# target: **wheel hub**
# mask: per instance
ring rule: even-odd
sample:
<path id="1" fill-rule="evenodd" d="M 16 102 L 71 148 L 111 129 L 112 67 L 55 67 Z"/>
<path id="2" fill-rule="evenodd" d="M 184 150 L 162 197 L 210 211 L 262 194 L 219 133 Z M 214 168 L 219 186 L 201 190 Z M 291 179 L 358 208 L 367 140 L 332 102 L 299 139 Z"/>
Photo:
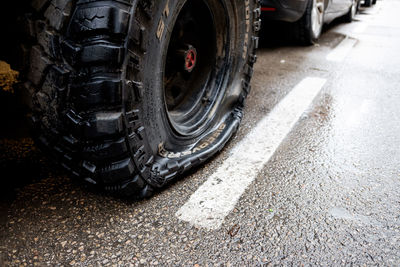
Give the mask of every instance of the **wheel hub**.
<path id="1" fill-rule="evenodd" d="M 321 0 L 313 0 L 313 5 L 311 17 L 312 30 L 314 34 L 315 37 L 319 37 L 318 36 L 321 30 L 323 24 L 324 4 Z"/>
<path id="2" fill-rule="evenodd" d="M 217 34 L 216 30 L 221 28 L 217 25 L 224 22 L 220 22 L 213 16 L 213 11 L 220 11 L 210 9 L 214 0 L 187 0 L 180 12 L 175 22 L 171 35 L 166 58 L 164 78 L 164 93 L 165 105 L 169 122 L 172 130 L 175 134 L 184 137 L 200 133 L 206 129 L 214 111 L 213 106 L 218 99 L 219 88 L 217 77 L 215 73 L 217 70 L 216 65 L 217 59 L 223 60 L 223 57 L 217 57 Z M 208 101 L 202 101 L 207 98 L 212 100 Z"/>
<path id="3" fill-rule="evenodd" d="M 177 53 L 181 54 L 184 61 L 183 67 L 184 71 L 188 72 L 188 73 L 192 72 L 196 65 L 197 59 L 197 50 L 191 45 L 186 45 L 186 48 L 183 50 L 181 50 Z"/>

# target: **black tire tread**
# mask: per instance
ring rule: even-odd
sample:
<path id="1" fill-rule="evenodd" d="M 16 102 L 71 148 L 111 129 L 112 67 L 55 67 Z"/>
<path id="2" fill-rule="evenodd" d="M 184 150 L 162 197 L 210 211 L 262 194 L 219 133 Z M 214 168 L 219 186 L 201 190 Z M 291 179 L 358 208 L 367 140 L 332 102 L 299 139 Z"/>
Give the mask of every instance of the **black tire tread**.
<path id="1" fill-rule="evenodd" d="M 68 170 L 73 174 L 82 178 L 90 184 L 94 184 L 113 194 L 140 198 L 149 197 L 159 185 L 145 179 L 158 166 L 152 166 L 153 157 L 147 153 L 144 131 L 139 119 L 139 110 L 125 108 L 130 106 L 123 102 L 128 98 L 123 95 L 123 86 L 131 86 L 135 100 L 140 102 L 142 86 L 140 80 L 124 82 L 126 74 L 121 71 L 123 65 L 127 64 L 135 69 L 140 70 L 140 59 L 146 49 L 144 42 L 147 27 L 152 23 L 151 8 L 154 2 L 146 0 L 106 0 L 102 1 L 82 0 L 33 0 L 32 5 L 32 19 L 28 20 L 32 45 L 29 69 L 25 75 L 29 82 L 25 83 L 27 90 L 32 93 L 33 110 L 32 115 L 36 140 Z M 253 66 L 256 60 L 255 51 L 258 45 L 258 37 L 252 36 L 252 48 L 246 69 L 246 79 L 243 83 L 244 89 L 239 101 L 242 106 L 250 89 L 250 80 Z M 186 164 L 168 162 L 168 175 L 172 177 L 189 169 L 194 162 Z M 260 25 L 260 12 L 258 0 L 251 0 L 255 2 L 253 29 L 258 32 Z M 235 112 L 241 117 L 240 105 Z"/>

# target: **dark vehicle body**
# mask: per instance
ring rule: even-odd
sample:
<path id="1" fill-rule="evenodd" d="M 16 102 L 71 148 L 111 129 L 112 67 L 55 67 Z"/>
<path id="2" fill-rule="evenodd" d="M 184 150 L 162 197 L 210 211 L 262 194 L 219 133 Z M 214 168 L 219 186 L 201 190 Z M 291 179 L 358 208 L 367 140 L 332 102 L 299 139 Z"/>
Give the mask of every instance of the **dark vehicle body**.
<path id="1" fill-rule="evenodd" d="M 268 19 L 275 20 L 290 22 L 294 22 L 300 19 L 303 15 L 306 9 L 307 0 L 261 0 L 261 9 Z"/>
<path id="2" fill-rule="evenodd" d="M 282 21 L 291 24 L 291 28 L 289 32 L 292 33 L 293 39 L 300 44 L 305 45 L 315 44 L 318 40 L 322 32 L 323 25 L 330 22 L 336 18 L 343 17 L 344 21 L 349 22 L 353 21 L 359 5 L 359 0 L 261 0 L 262 19 L 265 23 L 271 20 Z"/>
<path id="3" fill-rule="evenodd" d="M 277 20 L 281 21 L 292 22 L 298 21 L 305 13 L 308 0 L 261 0 L 262 11 L 263 15 L 263 19 Z M 353 4 L 353 0 L 324 0 L 325 11 L 324 18 L 324 23 L 329 23 L 336 18 L 345 15 L 349 10 Z"/>

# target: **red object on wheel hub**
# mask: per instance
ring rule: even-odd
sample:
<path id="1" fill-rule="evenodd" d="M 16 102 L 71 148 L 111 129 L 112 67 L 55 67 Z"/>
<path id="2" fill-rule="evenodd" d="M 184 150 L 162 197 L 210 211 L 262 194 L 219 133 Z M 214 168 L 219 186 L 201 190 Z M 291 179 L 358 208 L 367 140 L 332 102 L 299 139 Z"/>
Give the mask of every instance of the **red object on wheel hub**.
<path id="1" fill-rule="evenodd" d="M 185 70 L 189 72 L 191 72 L 194 68 L 196 64 L 197 58 L 197 52 L 195 48 L 191 47 L 186 51 L 185 56 Z"/>

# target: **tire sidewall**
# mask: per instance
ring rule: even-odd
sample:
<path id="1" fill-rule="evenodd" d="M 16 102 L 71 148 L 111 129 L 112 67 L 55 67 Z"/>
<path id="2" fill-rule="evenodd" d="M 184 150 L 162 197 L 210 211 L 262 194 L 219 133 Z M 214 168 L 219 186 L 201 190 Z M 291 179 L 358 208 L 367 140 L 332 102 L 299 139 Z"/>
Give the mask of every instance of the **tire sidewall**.
<path id="1" fill-rule="evenodd" d="M 140 106 L 142 119 L 146 133 L 146 139 L 151 152 L 156 157 L 158 153 L 159 145 L 163 144 L 176 152 L 195 146 L 205 136 L 219 125 L 230 113 L 232 107 L 236 105 L 240 94 L 242 90 L 242 80 L 246 75 L 244 70 L 247 60 L 248 53 L 253 50 L 250 46 L 251 42 L 252 32 L 249 32 L 246 24 L 239 21 L 246 21 L 246 8 L 245 1 L 241 1 L 237 3 L 232 3 L 226 0 L 219 0 L 218 2 L 224 5 L 229 13 L 227 17 L 230 21 L 229 33 L 231 42 L 229 52 L 230 67 L 221 87 L 226 89 L 219 96 L 220 100 L 216 107 L 217 111 L 209 124 L 208 128 L 200 135 L 189 138 L 177 138 L 174 134 L 169 124 L 164 103 L 163 78 L 164 66 L 173 27 L 181 9 L 187 1 L 185 0 L 157 1 L 154 6 L 152 27 L 147 32 L 147 36 L 146 51 L 142 59 L 141 80 L 143 84 L 143 99 Z M 164 29 L 160 30 L 160 25 L 164 25 Z M 240 36 L 234 36 L 236 32 Z M 234 18 L 239 18 L 235 22 Z M 170 12 L 166 12 L 167 8 Z"/>

